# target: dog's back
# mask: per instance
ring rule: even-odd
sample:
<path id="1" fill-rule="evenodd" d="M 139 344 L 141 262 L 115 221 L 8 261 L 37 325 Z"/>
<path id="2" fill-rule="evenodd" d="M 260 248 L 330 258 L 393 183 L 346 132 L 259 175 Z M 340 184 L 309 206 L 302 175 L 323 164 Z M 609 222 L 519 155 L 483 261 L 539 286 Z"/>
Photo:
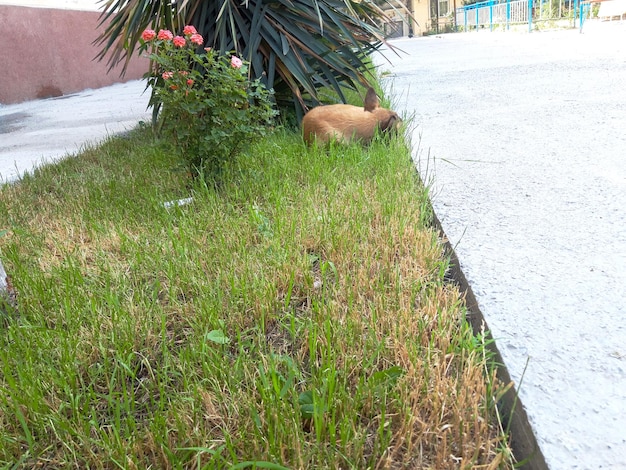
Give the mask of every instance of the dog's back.
<path id="1" fill-rule="evenodd" d="M 398 128 L 401 122 L 399 116 L 393 111 L 380 107 L 378 98 L 374 90 L 370 88 L 367 93 L 364 107 L 342 104 L 319 106 L 310 110 L 305 116 L 302 122 L 303 136 L 306 143 L 311 144 L 314 140 L 323 145 L 332 139 L 345 143 L 355 140 L 359 140 L 369 144 L 377 130 L 386 131 Z"/>

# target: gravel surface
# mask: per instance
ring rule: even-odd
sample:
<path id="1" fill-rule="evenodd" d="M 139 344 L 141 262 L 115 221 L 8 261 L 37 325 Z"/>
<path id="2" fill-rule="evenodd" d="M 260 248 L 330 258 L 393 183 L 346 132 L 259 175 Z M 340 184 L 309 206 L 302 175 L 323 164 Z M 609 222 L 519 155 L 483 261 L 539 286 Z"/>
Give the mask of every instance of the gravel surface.
<path id="1" fill-rule="evenodd" d="M 626 23 L 586 25 L 583 34 L 576 30 L 524 33 L 463 33 L 392 41 L 407 54 L 386 54 L 394 65 L 377 58 L 382 70 L 392 74 L 388 84 L 397 109 L 415 117 L 411 129 L 415 160 L 424 180 L 432 185 L 433 206 L 453 246 L 521 397 L 540 446 L 550 469 L 626 469 Z"/>

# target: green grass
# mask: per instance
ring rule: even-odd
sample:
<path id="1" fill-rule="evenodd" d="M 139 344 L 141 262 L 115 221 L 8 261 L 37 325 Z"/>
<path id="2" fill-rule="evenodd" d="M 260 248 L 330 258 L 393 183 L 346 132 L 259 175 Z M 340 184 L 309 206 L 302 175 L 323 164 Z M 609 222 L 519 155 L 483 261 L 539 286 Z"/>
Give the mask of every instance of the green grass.
<path id="1" fill-rule="evenodd" d="M 432 222 L 427 190 L 420 184 L 403 141 L 326 149 L 306 149 L 299 134 L 282 130 L 256 143 L 227 169 L 223 184 L 217 188 L 189 178 L 175 158 L 144 128 L 125 138 L 117 138 L 23 178 L 19 183 L 0 187 L 0 228 L 8 231 L 0 240 L 0 256 L 18 293 L 18 309 L 0 318 L 0 464 L 9 468 L 434 468 L 512 468 L 510 449 L 495 416 L 494 398 L 500 391 L 485 346 L 464 320 L 465 308 L 457 289 L 443 280 L 448 261 Z M 192 204 L 166 209 L 162 203 L 192 196 Z"/>

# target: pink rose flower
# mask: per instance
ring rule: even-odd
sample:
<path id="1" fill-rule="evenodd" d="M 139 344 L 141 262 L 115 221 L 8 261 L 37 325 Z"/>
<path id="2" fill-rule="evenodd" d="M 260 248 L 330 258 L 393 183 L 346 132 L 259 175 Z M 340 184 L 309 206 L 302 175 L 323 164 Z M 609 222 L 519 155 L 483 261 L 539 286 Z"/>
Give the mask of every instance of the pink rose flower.
<path id="1" fill-rule="evenodd" d="M 192 79 L 188 79 L 187 82 L 187 84 L 189 87 L 193 86 L 194 82 L 194 80 Z"/>
<path id="2" fill-rule="evenodd" d="M 163 72 L 162 74 L 162 78 L 165 80 L 171 79 L 173 77 L 174 73 L 171 71 L 167 71 L 169 72 Z"/>
<path id="3" fill-rule="evenodd" d="M 190 40 L 193 44 L 200 45 L 202 45 L 204 41 L 202 36 L 200 34 L 196 33 L 195 33 L 191 35 Z"/>
<path id="4" fill-rule="evenodd" d="M 161 29 L 158 33 L 157 38 L 160 40 L 171 40 L 173 39 L 173 35 L 171 31 Z"/>
<path id="5" fill-rule="evenodd" d="M 155 31 L 151 29 L 147 29 L 143 31 L 142 35 L 142 39 L 147 42 L 152 41 L 157 35 Z"/>
<path id="6" fill-rule="evenodd" d="M 184 37 L 180 36 L 177 36 L 173 38 L 173 44 L 177 47 L 181 48 L 185 46 L 186 45 L 186 41 Z"/>
<path id="7" fill-rule="evenodd" d="M 197 31 L 195 27 L 191 25 L 188 25 L 184 27 L 183 31 L 184 35 L 192 35 L 197 33 Z"/>
<path id="8" fill-rule="evenodd" d="M 241 68 L 242 64 L 242 63 L 241 59 L 235 56 L 232 56 L 231 59 L 231 66 L 238 69 Z"/>

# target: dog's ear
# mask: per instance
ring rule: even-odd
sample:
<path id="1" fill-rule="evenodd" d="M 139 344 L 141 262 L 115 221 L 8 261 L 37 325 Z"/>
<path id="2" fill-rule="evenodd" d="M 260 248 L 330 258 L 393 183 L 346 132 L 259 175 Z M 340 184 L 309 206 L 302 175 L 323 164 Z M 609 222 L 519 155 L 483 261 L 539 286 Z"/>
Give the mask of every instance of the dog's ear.
<path id="1" fill-rule="evenodd" d="M 375 91 L 372 87 L 369 87 L 364 102 L 364 107 L 365 111 L 373 112 L 375 109 L 379 108 L 380 104 L 379 99 Z"/>

